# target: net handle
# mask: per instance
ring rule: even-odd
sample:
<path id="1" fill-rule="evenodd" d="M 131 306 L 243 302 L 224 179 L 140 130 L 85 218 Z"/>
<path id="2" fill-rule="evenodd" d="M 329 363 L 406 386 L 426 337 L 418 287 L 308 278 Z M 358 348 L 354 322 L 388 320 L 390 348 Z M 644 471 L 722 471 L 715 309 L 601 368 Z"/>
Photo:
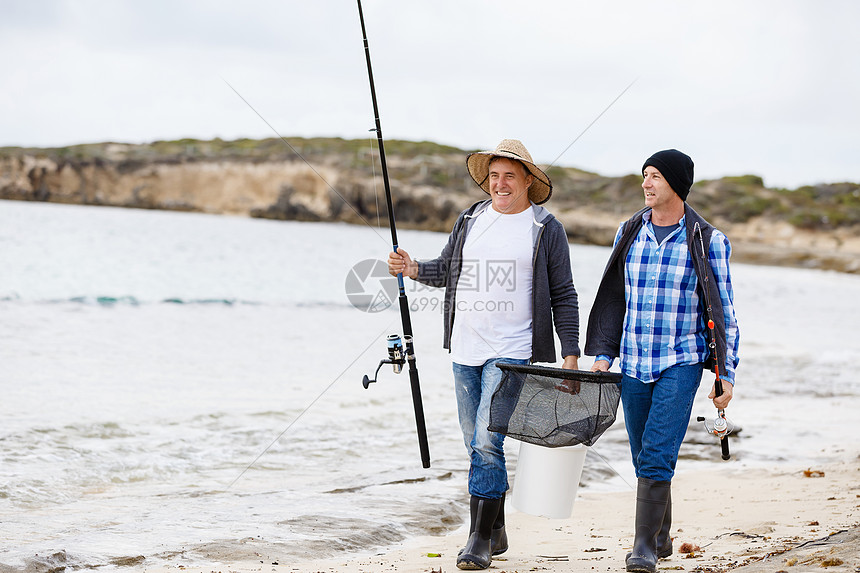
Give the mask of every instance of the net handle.
<path id="1" fill-rule="evenodd" d="M 551 367 L 506 363 L 500 363 L 496 366 L 503 370 L 527 374 L 531 374 L 566 380 L 575 380 L 583 382 L 600 383 L 620 383 L 622 379 L 621 373 L 609 372 L 578 370 L 574 370 Z"/>

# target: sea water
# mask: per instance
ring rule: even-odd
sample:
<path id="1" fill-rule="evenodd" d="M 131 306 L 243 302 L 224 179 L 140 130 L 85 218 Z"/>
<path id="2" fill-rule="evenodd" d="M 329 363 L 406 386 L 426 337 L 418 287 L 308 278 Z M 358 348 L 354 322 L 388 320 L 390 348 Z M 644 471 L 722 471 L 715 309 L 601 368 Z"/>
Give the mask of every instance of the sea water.
<path id="1" fill-rule="evenodd" d="M 164 563 L 187 565 L 249 559 L 293 560 L 371 551 L 419 534 L 442 534 L 460 526 L 468 512 L 467 462 L 457 423 L 449 355 L 441 349 L 441 291 L 407 282 L 432 466 L 421 468 L 408 375 L 384 365 L 367 391 L 360 382 L 386 357 L 386 335 L 402 331 L 391 281 L 374 273 L 391 248 L 389 230 L 373 225 L 283 222 L 210 215 L 0 201 L 0 569 L 119 568 Z M 860 397 L 859 277 L 819 271 L 735 264 L 732 271 L 742 341 L 735 398 L 727 412 L 740 431 L 732 440 L 732 461 L 722 462 L 716 440 L 693 422 L 682 450 L 679 471 L 728 463 L 740 466 L 820 463 L 857 453 Z M 621 421 L 588 452 L 583 479 L 584 488 L 623 489 L 635 481 Z M 572 244 L 571 256 L 584 324 L 609 250 Z M 399 243 L 415 257 L 433 258 L 445 244 L 445 233 L 400 231 Z M 694 415 L 713 417 L 706 376 L 694 407 Z M 512 479 L 516 470 L 517 441 L 506 441 Z"/>

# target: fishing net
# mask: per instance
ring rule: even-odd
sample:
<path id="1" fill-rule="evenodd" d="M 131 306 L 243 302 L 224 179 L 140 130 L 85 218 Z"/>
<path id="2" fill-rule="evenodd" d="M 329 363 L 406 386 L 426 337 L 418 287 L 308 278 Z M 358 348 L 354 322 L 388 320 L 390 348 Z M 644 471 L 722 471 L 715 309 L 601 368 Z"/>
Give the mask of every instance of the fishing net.
<path id="1" fill-rule="evenodd" d="M 526 365 L 499 363 L 498 367 L 504 371 L 500 386 L 493 396 L 490 409 L 489 430 L 504 434 L 515 439 L 547 447 L 558 447 L 582 444 L 590 446 L 614 423 L 620 396 L 621 373 L 595 372 Z"/>

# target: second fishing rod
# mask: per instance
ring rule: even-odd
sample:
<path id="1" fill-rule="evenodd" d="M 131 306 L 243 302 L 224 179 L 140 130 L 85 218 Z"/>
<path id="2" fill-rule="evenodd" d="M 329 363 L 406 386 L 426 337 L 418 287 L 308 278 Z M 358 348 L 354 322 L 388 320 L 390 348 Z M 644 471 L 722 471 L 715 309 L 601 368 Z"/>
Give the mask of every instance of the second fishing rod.
<path id="1" fill-rule="evenodd" d="M 708 345 L 713 358 L 715 378 L 714 389 L 715 398 L 721 396 L 724 392 L 721 378 L 720 359 L 718 355 L 715 329 L 716 325 L 713 319 L 713 308 L 711 302 L 711 287 L 708 275 L 706 270 L 702 287 L 705 295 L 706 311 L 706 324 L 709 334 L 709 340 Z M 720 439 L 721 456 L 723 460 L 730 460 L 730 453 L 728 435 L 733 430 L 726 416 L 724 408 L 718 408 L 717 415 L 712 424 L 708 425 L 705 417 L 698 417 L 697 421 L 705 423 L 706 430 Z M 696 221 L 694 231 L 698 237 L 702 259 L 710 266 L 710 259 L 705 247 L 700 225 Z"/>

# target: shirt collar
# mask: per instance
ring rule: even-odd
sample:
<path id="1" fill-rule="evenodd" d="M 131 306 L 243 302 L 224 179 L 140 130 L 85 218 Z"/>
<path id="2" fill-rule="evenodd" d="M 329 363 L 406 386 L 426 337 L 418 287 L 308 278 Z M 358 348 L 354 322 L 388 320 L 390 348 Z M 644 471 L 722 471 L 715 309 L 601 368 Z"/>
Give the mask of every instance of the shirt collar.
<path id="1" fill-rule="evenodd" d="M 644 223 L 651 223 L 651 218 L 652 210 L 650 209 L 642 214 L 642 218 Z M 678 223 L 681 226 L 685 226 L 686 212 L 681 218 Z"/>

